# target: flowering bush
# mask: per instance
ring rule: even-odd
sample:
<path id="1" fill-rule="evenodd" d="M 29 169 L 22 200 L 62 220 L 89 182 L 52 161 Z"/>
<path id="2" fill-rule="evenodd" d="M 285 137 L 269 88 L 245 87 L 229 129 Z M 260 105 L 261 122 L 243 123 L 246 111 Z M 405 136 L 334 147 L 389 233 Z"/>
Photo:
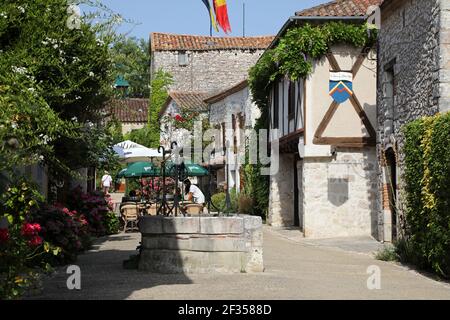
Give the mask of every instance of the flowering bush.
<path id="1" fill-rule="evenodd" d="M 80 214 L 76 211 L 72 211 L 60 205 L 54 206 L 47 206 L 33 213 L 33 221 L 39 223 L 42 228 L 42 236 L 48 241 L 62 249 L 61 254 L 57 257 L 49 255 L 45 256 L 48 262 L 52 264 L 61 264 L 74 262 L 78 253 L 89 248 L 91 244 L 88 222 L 83 214 Z"/>
<path id="2" fill-rule="evenodd" d="M 117 218 L 113 212 L 112 214 L 113 205 L 111 199 L 107 200 L 102 192 L 94 192 L 90 194 L 86 194 L 82 192 L 81 188 L 76 188 L 72 190 L 68 199 L 68 206 L 73 209 L 74 209 L 83 214 L 87 221 L 89 226 L 89 232 L 96 236 L 103 236 L 109 234 L 114 234 L 118 232 L 118 228 L 114 229 L 114 225 L 119 223 Z"/>
<path id="3" fill-rule="evenodd" d="M 42 236 L 42 228 L 39 223 L 31 222 L 31 214 L 32 210 L 36 210 L 41 199 L 38 193 L 33 189 L 29 187 L 26 183 L 22 182 L 16 186 L 8 188 L 6 192 L 2 196 L 0 200 L 0 299 L 12 299 L 19 298 L 22 294 L 36 283 L 38 271 L 48 271 L 49 267 L 44 258 L 45 255 L 59 255 L 60 249 L 45 241 Z"/>

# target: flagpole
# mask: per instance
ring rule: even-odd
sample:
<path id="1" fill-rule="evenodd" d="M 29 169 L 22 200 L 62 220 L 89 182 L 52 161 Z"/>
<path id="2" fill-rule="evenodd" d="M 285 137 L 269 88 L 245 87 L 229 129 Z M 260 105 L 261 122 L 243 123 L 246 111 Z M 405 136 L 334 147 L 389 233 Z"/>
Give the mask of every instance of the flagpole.
<path id="1" fill-rule="evenodd" d="M 245 18 L 245 2 L 243 2 L 243 37 L 245 37 L 245 21 L 246 23 Z"/>

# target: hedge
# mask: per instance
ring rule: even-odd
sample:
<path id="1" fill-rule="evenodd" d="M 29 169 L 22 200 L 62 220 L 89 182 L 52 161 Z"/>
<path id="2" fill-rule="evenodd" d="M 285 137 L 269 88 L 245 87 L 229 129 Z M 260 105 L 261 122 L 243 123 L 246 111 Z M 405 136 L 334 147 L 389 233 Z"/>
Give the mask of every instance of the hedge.
<path id="1" fill-rule="evenodd" d="M 407 240 L 412 249 L 412 256 L 408 259 L 422 268 L 430 268 L 442 276 L 450 278 L 450 113 L 419 119 L 408 124 L 404 127 L 405 141 L 404 151 L 405 157 L 405 174 L 406 210 L 405 214 L 407 229 Z"/>

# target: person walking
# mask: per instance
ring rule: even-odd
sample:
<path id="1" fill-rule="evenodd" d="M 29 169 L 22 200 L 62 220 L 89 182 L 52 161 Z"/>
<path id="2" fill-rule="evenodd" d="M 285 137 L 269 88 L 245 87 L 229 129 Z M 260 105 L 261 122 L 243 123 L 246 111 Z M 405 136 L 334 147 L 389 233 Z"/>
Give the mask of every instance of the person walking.
<path id="1" fill-rule="evenodd" d="M 111 186 L 112 182 L 112 177 L 110 176 L 108 171 L 105 171 L 103 176 L 101 180 L 101 184 L 103 189 L 103 191 L 105 195 L 109 194 L 109 190 Z"/>

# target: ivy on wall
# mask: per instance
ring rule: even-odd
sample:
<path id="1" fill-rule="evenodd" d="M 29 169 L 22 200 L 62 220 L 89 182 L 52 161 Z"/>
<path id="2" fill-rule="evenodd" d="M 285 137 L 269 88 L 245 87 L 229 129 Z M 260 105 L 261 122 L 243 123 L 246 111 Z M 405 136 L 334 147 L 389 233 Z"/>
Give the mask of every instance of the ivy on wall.
<path id="1" fill-rule="evenodd" d="M 404 176 L 406 199 L 406 231 L 407 241 L 411 248 L 408 260 L 422 268 L 431 268 L 440 275 L 450 278 L 450 148 L 450 113 L 415 120 L 404 127 L 405 141 L 404 151 L 405 155 L 405 172 Z"/>

